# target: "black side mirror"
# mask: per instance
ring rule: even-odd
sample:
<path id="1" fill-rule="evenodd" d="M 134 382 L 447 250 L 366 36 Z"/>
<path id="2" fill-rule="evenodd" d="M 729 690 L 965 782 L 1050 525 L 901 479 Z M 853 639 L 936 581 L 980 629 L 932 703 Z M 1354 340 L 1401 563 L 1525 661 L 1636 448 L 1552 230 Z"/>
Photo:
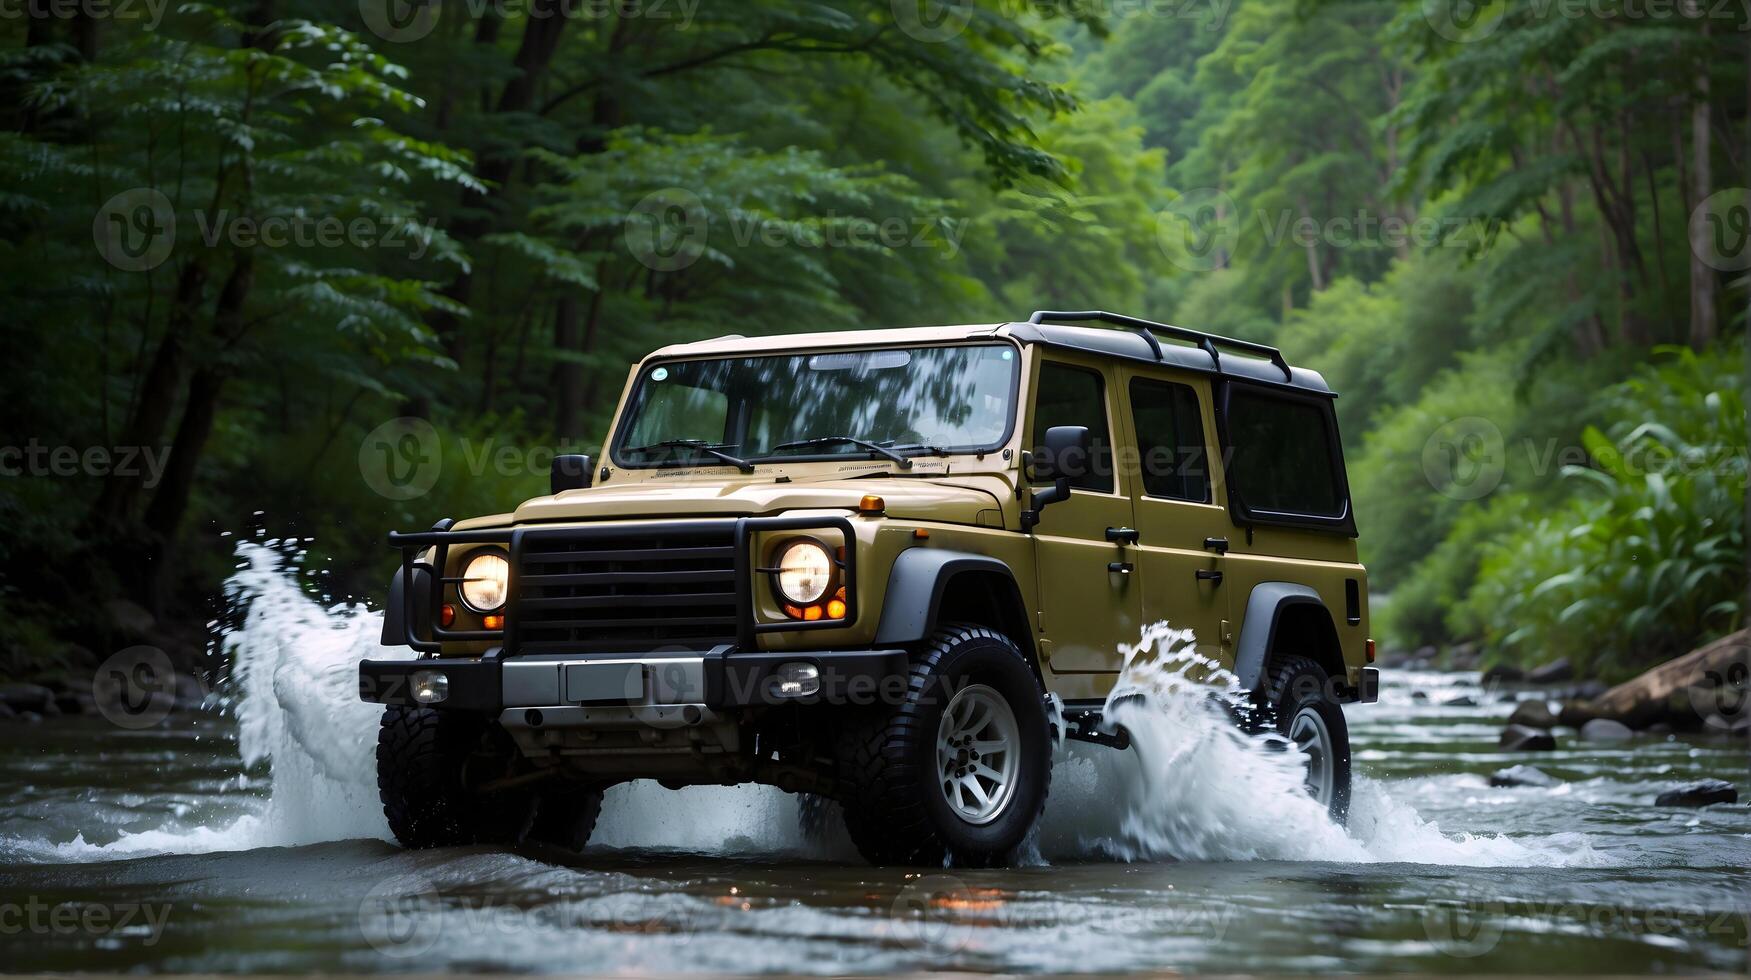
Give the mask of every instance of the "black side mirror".
<path id="1" fill-rule="evenodd" d="M 1040 521 L 1039 512 L 1045 507 L 1069 498 L 1071 478 L 1085 475 L 1092 463 L 1092 436 L 1087 426 L 1055 426 L 1047 429 L 1042 446 L 1032 457 L 1034 479 L 1053 482 L 1053 487 L 1033 493 L 1030 509 L 1022 513 L 1023 530 L 1030 530 Z"/>
<path id="2" fill-rule="evenodd" d="M 550 475 L 550 493 L 556 494 L 566 490 L 589 488 L 593 481 L 593 461 L 589 455 L 556 455 L 553 460 Z"/>

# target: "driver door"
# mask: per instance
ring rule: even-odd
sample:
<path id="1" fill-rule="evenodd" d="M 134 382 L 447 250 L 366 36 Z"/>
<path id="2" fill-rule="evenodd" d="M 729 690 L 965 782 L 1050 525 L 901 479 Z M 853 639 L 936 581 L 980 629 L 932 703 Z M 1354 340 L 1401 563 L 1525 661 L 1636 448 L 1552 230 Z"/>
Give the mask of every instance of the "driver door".
<path id="1" fill-rule="evenodd" d="M 1117 423 L 1114 374 L 1107 366 L 1043 356 L 1035 377 L 1028 444 L 1037 448 L 1051 426 L 1086 426 L 1091 433 L 1092 457 L 1086 471 L 1072 478 L 1070 498 L 1043 509 L 1033 533 L 1039 601 L 1040 650 L 1061 696 L 1067 699 L 1101 698 L 1111 689 L 1122 663 L 1117 644 L 1138 641 L 1142 614 L 1141 588 L 1128 547 L 1109 539 L 1108 531 L 1128 531 L 1133 525 L 1133 499 L 1125 482 L 1128 475 L 1114 472 L 1113 449 Z"/>

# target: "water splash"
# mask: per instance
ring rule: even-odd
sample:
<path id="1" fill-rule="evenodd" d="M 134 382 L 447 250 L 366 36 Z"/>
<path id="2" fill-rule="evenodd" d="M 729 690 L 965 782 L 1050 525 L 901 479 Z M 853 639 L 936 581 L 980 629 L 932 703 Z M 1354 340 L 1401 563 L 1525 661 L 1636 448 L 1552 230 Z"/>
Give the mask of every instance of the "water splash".
<path id="1" fill-rule="evenodd" d="M 1300 757 L 1274 749 L 1233 725 L 1222 704 L 1241 695 L 1235 676 L 1195 651 L 1190 634 L 1158 623 L 1121 651 L 1125 664 L 1106 708 L 1108 719 L 1128 729 L 1135 749 L 1124 753 L 1072 743 L 1060 746 L 1046 818 L 1026 848 L 1035 860 L 1388 861 L 1465 865 L 1581 865 L 1602 863 L 1582 836 L 1561 834 L 1535 842 L 1442 833 L 1372 780 L 1357 776 L 1348 828 L 1337 826 L 1303 791 Z M 219 824 L 169 822 L 160 829 L 124 834 L 111 843 L 8 842 L 6 849 L 42 861 L 90 861 L 159 853 L 202 853 L 364 838 L 390 839 L 375 789 L 374 749 L 380 708 L 357 699 L 357 663 L 367 657 L 412 656 L 377 644 L 382 616 L 356 604 L 324 606 L 303 592 L 286 557 L 266 544 L 238 544 L 239 568 L 226 585 L 227 595 L 248 612 L 220 643 L 230 665 L 230 684 L 222 705 L 236 717 L 241 762 L 271 767 L 271 792 L 249 812 Z M 594 846 L 655 849 L 722 855 L 783 855 L 854 861 L 855 854 L 837 826 L 823 836 L 802 833 L 797 798 L 765 786 L 695 787 L 676 792 L 642 781 L 610 790 Z"/>
<path id="2" fill-rule="evenodd" d="M 1196 651 L 1192 633 L 1159 622 L 1145 629 L 1138 643 L 1120 646 L 1124 665 L 1104 708 L 1105 719 L 1128 730 L 1132 751 L 1078 753 L 1060 762 L 1054 794 L 1104 802 L 1090 806 L 1048 807 L 1047 857 L 1105 855 L 1124 860 L 1274 860 L 1368 862 L 1384 861 L 1491 866 L 1568 865 L 1602 863 L 1585 838 L 1565 834 L 1534 845 L 1499 836 L 1445 835 L 1405 804 L 1392 799 L 1377 782 L 1356 775 L 1348 826 L 1340 826 L 1303 791 L 1304 765 L 1300 754 L 1282 751 L 1269 736 L 1250 735 L 1234 724 L 1228 710 L 1243 704 L 1247 696 L 1236 675 Z"/>

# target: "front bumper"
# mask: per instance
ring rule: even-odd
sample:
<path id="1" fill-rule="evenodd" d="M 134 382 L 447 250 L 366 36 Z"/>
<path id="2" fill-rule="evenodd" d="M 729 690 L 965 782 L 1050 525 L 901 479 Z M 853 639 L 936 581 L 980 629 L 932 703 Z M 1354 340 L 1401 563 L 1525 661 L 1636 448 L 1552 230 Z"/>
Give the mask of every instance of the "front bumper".
<path id="1" fill-rule="evenodd" d="M 710 650 L 632 654 L 534 655 L 505 658 L 434 658 L 414 660 L 364 660 L 360 666 L 360 699 L 388 705 L 427 706 L 414 698 L 413 674 L 430 671 L 441 672 L 448 682 L 448 696 L 430 707 L 497 714 L 511 709 L 569 707 L 695 707 L 703 711 L 794 704 L 872 704 L 904 696 L 909 661 L 904 650 L 870 650 L 795 652 L 739 651 L 727 645 Z M 802 696 L 780 696 L 773 681 L 778 667 L 796 662 L 815 667 L 819 689 Z"/>

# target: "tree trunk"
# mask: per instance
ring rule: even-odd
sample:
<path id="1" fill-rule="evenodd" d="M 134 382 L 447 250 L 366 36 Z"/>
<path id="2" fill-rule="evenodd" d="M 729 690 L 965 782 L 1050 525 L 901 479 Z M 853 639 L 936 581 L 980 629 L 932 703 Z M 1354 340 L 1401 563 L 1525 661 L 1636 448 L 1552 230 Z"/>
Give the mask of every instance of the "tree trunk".
<path id="1" fill-rule="evenodd" d="M 1716 271 L 1703 257 L 1709 254 L 1703 222 L 1691 222 L 1689 232 L 1690 256 L 1689 299 L 1689 344 L 1700 351 L 1713 342 L 1718 332 L 1716 287 L 1718 281 Z M 1711 157 L 1711 111 L 1708 74 L 1706 68 L 1698 71 L 1695 82 L 1697 89 L 1691 115 L 1691 183 L 1696 200 L 1702 202 L 1710 196 L 1712 188 Z M 1686 7 L 1694 8 L 1697 0 L 1690 0 Z M 1703 30 L 1706 39 L 1708 28 L 1705 20 Z"/>
<path id="2" fill-rule="evenodd" d="M 534 95 L 555 54 L 567 17 L 558 0 L 532 0 L 529 17 L 513 64 L 515 72 L 502 91 L 494 111 L 501 114 L 526 111 L 533 105 Z M 495 196 L 512 176 L 520 152 L 516 148 L 482 155 L 476 174 L 487 187 L 486 192 L 463 191 L 463 216 L 453 222 L 449 233 L 465 250 L 495 226 Z M 466 351 L 459 318 L 445 311 L 434 315 L 431 322 L 449 356 L 460 364 Z M 471 304 L 474 279 L 469 271 L 459 273 L 444 295 L 462 306 Z"/>
<path id="3" fill-rule="evenodd" d="M 194 484 L 197 466 L 212 431 L 224 379 L 217 368 L 209 365 L 198 369 L 191 375 L 187 404 L 179 424 L 163 478 L 145 514 L 145 524 L 163 543 L 165 552 L 169 552 L 179 525 L 186 511 Z"/>
<path id="4" fill-rule="evenodd" d="M 580 339 L 579 306 L 575 290 L 567 287 L 556 302 L 554 317 L 554 347 L 561 355 L 554 368 L 555 394 L 554 434 L 561 442 L 576 430 L 581 413 L 582 401 L 581 365 L 565 356 L 577 353 Z"/>
<path id="5" fill-rule="evenodd" d="M 183 415 L 178 427 L 162 482 L 156 490 L 145 514 L 145 526 L 162 540 L 166 554 L 171 551 L 176 531 L 187 508 L 198 464 L 212 430 L 224 377 L 221 366 L 215 360 L 208 360 L 195 369 L 191 377 Z M 220 345 L 235 341 L 244 331 L 243 312 L 252 287 L 255 249 L 238 249 L 235 263 L 221 290 L 215 310 L 212 334 Z"/>
<path id="6" fill-rule="evenodd" d="M 143 450 L 157 447 L 174 408 L 186 358 L 185 337 L 192 328 L 194 310 L 199 303 L 206 278 L 204 265 L 191 260 L 180 272 L 165 333 L 140 384 L 131 418 L 123 430 L 122 445 Z M 112 475 L 104 484 L 91 513 L 91 523 L 99 528 L 128 521 L 141 488 L 141 475 Z"/>

